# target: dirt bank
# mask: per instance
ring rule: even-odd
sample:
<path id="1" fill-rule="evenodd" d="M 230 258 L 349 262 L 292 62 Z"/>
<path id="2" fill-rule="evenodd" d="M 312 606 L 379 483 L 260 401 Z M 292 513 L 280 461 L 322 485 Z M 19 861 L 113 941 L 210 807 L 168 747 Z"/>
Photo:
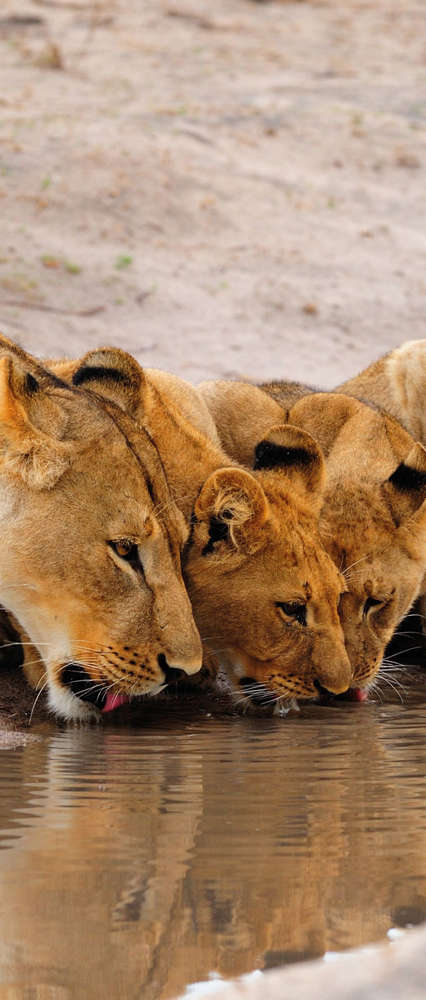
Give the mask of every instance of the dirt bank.
<path id="1" fill-rule="evenodd" d="M 39 354 L 75 353 L 104 341 L 125 345 L 148 365 L 165 366 L 191 379 L 243 373 L 256 378 L 284 375 L 332 385 L 404 338 L 424 336 L 426 237 L 425 167 L 426 161 L 425 115 L 426 67 L 424 2 L 370 2 L 254 3 L 249 0 L 217 0 L 213 6 L 189 0 L 148 0 L 142 3 L 41 0 L 22 4 L 5 0 L 0 21 L 0 131 L 2 235 L 0 258 L 0 325 Z"/>

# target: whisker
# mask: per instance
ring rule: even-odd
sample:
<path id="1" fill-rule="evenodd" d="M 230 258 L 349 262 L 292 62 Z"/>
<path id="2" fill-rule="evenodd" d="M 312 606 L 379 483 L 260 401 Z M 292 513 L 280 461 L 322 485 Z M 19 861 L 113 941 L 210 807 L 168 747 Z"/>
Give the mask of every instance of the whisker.
<path id="1" fill-rule="evenodd" d="M 401 695 L 405 693 L 404 689 L 400 690 L 398 688 L 392 681 L 389 677 L 383 676 L 382 679 L 383 683 L 386 683 L 394 692 L 398 696 L 402 705 L 403 701 L 404 703 L 404 699 Z"/>
<path id="2" fill-rule="evenodd" d="M 390 676 L 394 679 L 398 679 L 402 674 L 407 673 L 407 666 L 403 665 L 392 663 L 394 664 L 384 664 L 380 669 L 379 676 Z"/>
<path id="3" fill-rule="evenodd" d="M 369 683 L 368 688 L 368 692 L 373 694 L 377 696 L 380 703 L 383 704 L 383 693 L 380 688 L 377 682 L 377 677 Z"/>
<path id="4" fill-rule="evenodd" d="M 342 574 L 345 578 L 352 568 L 369 558 L 370 553 L 368 553 L 355 561 L 347 567 L 346 567 Z"/>
<path id="5" fill-rule="evenodd" d="M 406 655 L 410 652 L 416 651 L 422 649 L 422 646 L 418 645 L 409 648 L 403 651 L 403 656 L 404 655 Z M 395 654 L 392 656 L 388 656 L 386 659 L 389 664 L 393 661 L 394 661 L 396 656 L 398 655 L 402 655 L 402 654 Z M 398 663 L 402 666 L 403 665 L 399 662 L 401 661 L 395 661 Z"/>
<path id="6" fill-rule="evenodd" d="M 38 648 L 38 646 L 42 645 L 46 645 L 50 646 L 52 643 L 37 643 L 30 641 L 27 642 L 25 641 L 22 642 L 19 641 L 15 642 L 0 643 L 0 649 L 6 649 L 10 647 L 23 646 L 30 646 L 34 648 Z"/>
<path id="7" fill-rule="evenodd" d="M 402 638 L 407 637 L 414 637 L 419 638 L 419 631 L 400 629 L 396 634 L 395 632 L 394 636 Z"/>
<path id="8" fill-rule="evenodd" d="M 35 708 L 39 699 L 41 695 L 48 685 L 48 678 L 46 674 L 46 679 L 44 684 L 42 686 L 38 692 L 34 701 L 33 704 L 30 715 L 28 725 L 31 725 L 32 720 Z"/>
<path id="9" fill-rule="evenodd" d="M 26 667 L 38 664 L 42 665 L 43 661 L 39 658 L 29 661 L 25 660 L 25 662 L 21 666 Z M 47 671 L 43 672 L 46 673 L 46 672 Z"/>

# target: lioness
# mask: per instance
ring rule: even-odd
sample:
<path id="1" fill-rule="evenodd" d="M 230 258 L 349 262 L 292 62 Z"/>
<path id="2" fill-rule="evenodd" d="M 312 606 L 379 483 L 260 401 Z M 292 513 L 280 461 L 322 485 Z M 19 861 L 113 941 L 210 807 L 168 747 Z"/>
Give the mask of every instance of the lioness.
<path id="1" fill-rule="evenodd" d="M 201 665 L 201 644 L 181 575 L 180 552 L 187 535 L 185 523 L 170 495 L 159 454 L 148 434 L 135 426 L 118 405 L 69 386 L 4 337 L 0 337 L 0 534 L 4 548 L 0 572 L 0 602 L 15 616 L 44 660 L 49 702 L 52 709 L 64 718 L 85 719 L 111 707 L 124 693 L 138 694 L 158 691 L 177 667 L 193 674 Z"/>
<path id="2" fill-rule="evenodd" d="M 340 613 L 353 672 L 353 684 L 361 688 L 368 687 L 380 667 L 385 648 L 395 629 L 421 591 L 426 562 L 426 451 L 393 419 L 358 401 L 339 394 L 323 393 L 303 394 L 303 387 L 292 386 L 288 399 L 288 386 L 283 382 L 280 401 L 279 382 L 262 388 L 240 383 L 204 383 L 200 390 L 209 407 L 224 446 L 236 460 L 253 465 L 257 440 L 272 421 L 287 419 L 311 433 L 321 445 L 326 457 L 328 477 L 320 523 L 321 537 L 326 548 L 345 577 L 348 591 L 341 598 Z"/>
<path id="3" fill-rule="evenodd" d="M 317 524 L 324 489 L 324 462 L 321 451 L 310 435 L 292 426 L 276 427 L 265 439 L 259 452 L 259 470 L 254 473 L 230 465 L 229 458 L 219 447 L 209 413 L 196 391 L 179 379 L 154 371 L 144 372 L 133 358 L 118 350 L 104 349 L 90 352 L 81 361 L 57 363 L 54 368 L 76 385 L 118 402 L 149 431 L 159 450 L 174 497 L 191 531 L 183 554 L 184 573 L 201 637 L 209 650 L 219 655 L 240 698 L 264 705 L 276 702 L 279 709 L 286 708 L 293 698 L 316 698 L 321 687 L 337 693 L 347 689 L 352 678 L 337 609 L 345 582 L 320 543 Z"/>

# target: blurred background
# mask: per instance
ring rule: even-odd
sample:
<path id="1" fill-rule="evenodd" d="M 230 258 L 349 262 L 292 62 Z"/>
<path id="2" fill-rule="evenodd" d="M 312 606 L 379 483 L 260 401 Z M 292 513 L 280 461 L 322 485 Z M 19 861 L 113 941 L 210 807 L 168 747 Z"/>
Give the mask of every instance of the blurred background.
<path id="1" fill-rule="evenodd" d="M 96 344 L 117 344 L 132 351 L 145 365 L 165 367 L 193 381 L 208 377 L 296 378 L 331 387 L 401 341 L 424 336 L 426 241 L 426 41 L 424 0 L 318 0 L 295 2 L 160 0 L 2 0 L 0 7 L 0 329 L 40 356 L 76 355 Z"/>

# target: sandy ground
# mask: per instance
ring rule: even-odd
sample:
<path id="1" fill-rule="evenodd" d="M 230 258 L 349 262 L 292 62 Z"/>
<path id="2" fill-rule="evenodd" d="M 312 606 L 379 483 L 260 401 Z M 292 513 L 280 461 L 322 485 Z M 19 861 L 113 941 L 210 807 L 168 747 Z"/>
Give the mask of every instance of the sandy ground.
<path id="1" fill-rule="evenodd" d="M 131 350 L 146 365 L 168 368 L 193 381 L 215 376 L 292 377 L 332 386 L 405 338 L 425 337 L 424 316 L 426 257 L 426 13 L 424 0 L 365 0 L 261 3 L 250 0 L 216 0 L 215 5 L 193 0 L 25 0 L 0 0 L 0 329 L 40 356 L 77 355 L 89 347 L 112 342 Z"/>
<path id="2" fill-rule="evenodd" d="M 425 165 L 426 15 L 424 0 L 365 0 L 257 3 L 252 0 L 129 0 L 36 0 L 0 0 L 0 328 L 38 354 L 74 354 L 99 343 L 120 343 L 148 365 L 164 366 L 190 379 L 241 374 L 255 378 L 289 376 L 331 386 L 403 339 L 424 336 L 426 241 Z"/>

